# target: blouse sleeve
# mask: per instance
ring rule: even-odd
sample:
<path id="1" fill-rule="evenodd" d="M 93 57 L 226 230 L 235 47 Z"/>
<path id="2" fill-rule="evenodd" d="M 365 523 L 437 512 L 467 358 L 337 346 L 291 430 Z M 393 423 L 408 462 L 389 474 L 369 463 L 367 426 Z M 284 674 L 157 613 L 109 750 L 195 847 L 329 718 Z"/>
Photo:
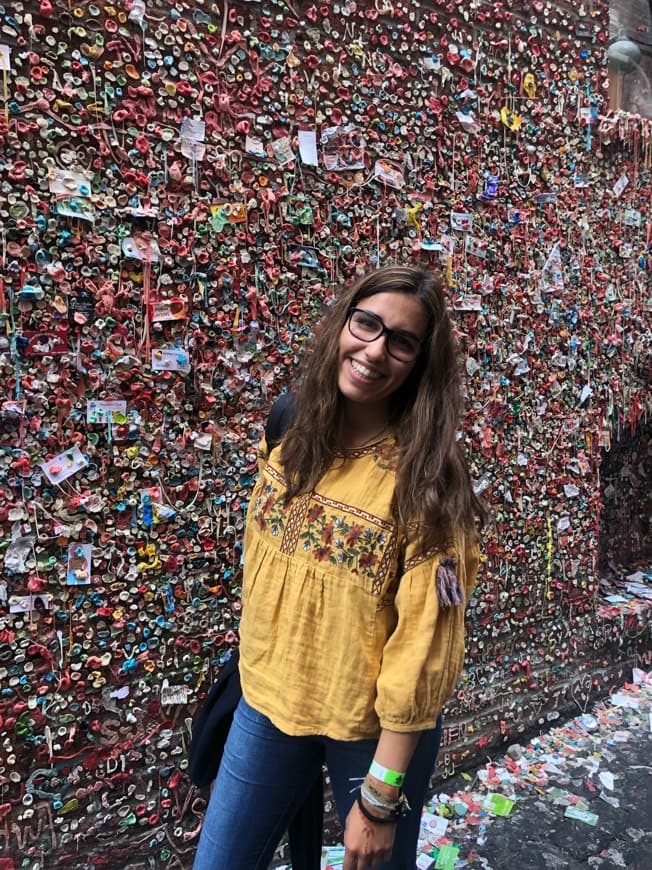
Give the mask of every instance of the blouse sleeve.
<path id="1" fill-rule="evenodd" d="M 266 440 L 265 435 L 263 434 L 257 448 L 257 456 L 258 474 L 262 473 L 268 461 L 270 452 Z"/>
<path id="2" fill-rule="evenodd" d="M 405 567 L 394 602 L 396 625 L 384 647 L 377 687 L 376 711 L 382 727 L 399 732 L 419 731 L 434 727 L 438 714 L 454 690 L 464 659 L 464 607 L 475 586 L 480 552 L 476 544 L 460 536 L 454 547 L 445 552 L 417 553 L 406 551 Z"/>

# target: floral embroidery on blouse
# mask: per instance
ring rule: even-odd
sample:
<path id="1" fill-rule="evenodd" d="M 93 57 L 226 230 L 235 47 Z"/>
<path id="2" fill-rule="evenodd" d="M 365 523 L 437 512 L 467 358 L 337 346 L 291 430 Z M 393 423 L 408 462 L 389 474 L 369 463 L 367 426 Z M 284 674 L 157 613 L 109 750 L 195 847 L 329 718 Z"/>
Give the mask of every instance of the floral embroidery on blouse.
<path id="1" fill-rule="evenodd" d="M 375 446 L 373 457 L 374 461 L 378 467 L 384 470 L 392 472 L 396 472 L 398 466 L 396 454 L 396 446 L 391 442 L 384 441 Z"/>
<path id="2" fill-rule="evenodd" d="M 263 484 L 255 495 L 252 506 L 253 516 L 260 530 L 271 534 L 275 537 L 283 534 L 287 517 L 286 511 L 278 488 L 271 484 Z"/>
<path id="3" fill-rule="evenodd" d="M 396 567 L 397 549 L 397 533 L 393 523 L 348 504 L 315 493 L 299 496 L 287 507 L 283 501 L 284 481 L 282 474 L 273 466 L 268 465 L 253 493 L 251 512 L 256 526 L 263 535 L 269 534 L 279 541 L 279 550 L 289 556 L 300 550 L 309 555 L 317 562 L 342 568 L 371 582 L 371 593 L 380 595 L 387 578 Z"/>
<path id="4" fill-rule="evenodd" d="M 305 524 L 299 536 L 299 545 L 305 551 L 310 551 L 316 560 L 346 567 L 351 573 L 360 574 L 374 580 L 382 551 L 388 539 L 386 531 L 372 529 L 349 517 L 325 512 L 323 505 L 313 503 L 308 512 Z"/>

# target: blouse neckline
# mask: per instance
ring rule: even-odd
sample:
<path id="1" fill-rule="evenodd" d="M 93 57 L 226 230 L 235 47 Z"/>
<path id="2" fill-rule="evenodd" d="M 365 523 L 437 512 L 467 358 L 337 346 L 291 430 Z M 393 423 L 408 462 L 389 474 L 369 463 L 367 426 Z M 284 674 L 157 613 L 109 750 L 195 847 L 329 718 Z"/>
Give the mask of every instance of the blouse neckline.
<path id="1" fill-rule="evenodd" d="M 334 451 L 336 455 L 351 458 L 355 458 L 375 452 L 380 445 L 395 438 L 391 432 L 388 432 L 376 440 L 364 446 L 352 448 L 338 448 Z"/>

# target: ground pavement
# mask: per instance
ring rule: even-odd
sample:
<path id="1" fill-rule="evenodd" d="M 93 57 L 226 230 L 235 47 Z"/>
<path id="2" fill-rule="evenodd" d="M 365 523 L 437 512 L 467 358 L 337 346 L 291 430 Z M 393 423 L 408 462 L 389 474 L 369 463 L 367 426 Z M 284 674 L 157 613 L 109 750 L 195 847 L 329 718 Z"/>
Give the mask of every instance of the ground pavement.
<path id="1" fill-rule="evenodd" d="M 579 870 L 585 868 L 648 870 L 652 867 L 652 676 L 635 669 L 633 681 L 582 714 L 521 745 L 510 746 L 505 754 L 468 773 L 461 774 L 445 782 L 445 793 L 439 788 L 424 810 L 418 867 L 422 870 L 457 870 L 461 868 L 481 868 L 485 870 Z M 334 846 L 325 848 L 322 867 L 341 868 L 341 849 Z"/>

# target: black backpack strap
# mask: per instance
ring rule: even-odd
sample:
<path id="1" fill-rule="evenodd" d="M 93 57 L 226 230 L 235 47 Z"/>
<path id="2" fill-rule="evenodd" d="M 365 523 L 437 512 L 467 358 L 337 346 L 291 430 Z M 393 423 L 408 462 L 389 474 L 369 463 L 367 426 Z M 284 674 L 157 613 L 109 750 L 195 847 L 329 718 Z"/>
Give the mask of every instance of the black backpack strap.
<path id="1" fill-rule="evenodd" d="M 291 393 L 286 393 L 279 397 L 272 407 L 265 428 L 265 440 L 269 451 L 279 444 L 283 436 L 291 424 L 293 420 L 296 409 L 296 396 Z"/>

